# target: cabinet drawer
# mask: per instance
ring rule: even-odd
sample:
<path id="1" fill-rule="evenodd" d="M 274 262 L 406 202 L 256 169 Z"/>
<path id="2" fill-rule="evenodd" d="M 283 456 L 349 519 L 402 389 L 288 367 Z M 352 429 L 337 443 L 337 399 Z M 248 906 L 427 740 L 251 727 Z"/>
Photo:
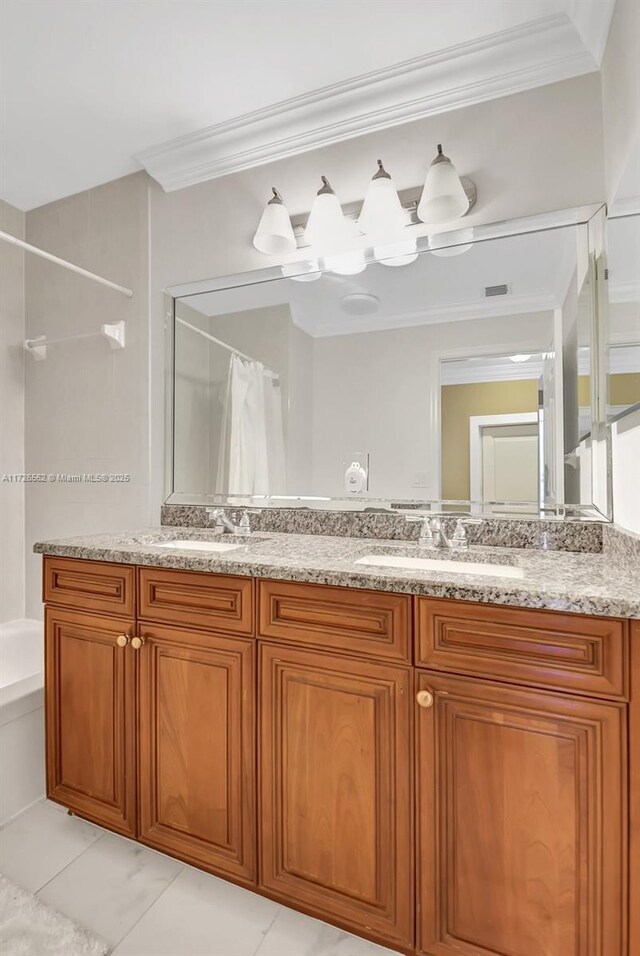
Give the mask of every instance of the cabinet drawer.
<path id="1" fill-rule="evenodd" d="M 628 636 L 626 622 L 611 618 L 600 618 L 547 611 L 516 609 L 453 601 L 416 598 L 417 638 L 416 665 L 439 670 L 488 676 L 516 683 L 531 683 L 543 687 L 558 688 L 588 694 L 625 698 L 628 694 Z"/>
<path id="2" fill-rule="evenodd" d="M 135 567 L 126 565 L 114 564 L 78 559 L 63 558 L 45 556 L 44 561 L 43 590 L 43 599 L 46 604 L 59 605 L 95 612 L 100 612 L 131 617 L 135 615 Z"/>
<path id="3" fill-rule="evenodd" d="M 253 582 L 251 578 L 234 577 L 211 573 L 191 571 L 176 571 L 153 568 L 139 567 L 139 617 L 160 622 L 190 625 L 249 636 L 253 635 Z"/>
<path id="4" fill-rule="evenodd" d="M 411 600 L 410 596 L 319 585 L 311 585 L 270 581 L 259 581 L 259 636 L 294 642 L 299 645 L 338 650 L 361 656 L 410 661 Z"/>

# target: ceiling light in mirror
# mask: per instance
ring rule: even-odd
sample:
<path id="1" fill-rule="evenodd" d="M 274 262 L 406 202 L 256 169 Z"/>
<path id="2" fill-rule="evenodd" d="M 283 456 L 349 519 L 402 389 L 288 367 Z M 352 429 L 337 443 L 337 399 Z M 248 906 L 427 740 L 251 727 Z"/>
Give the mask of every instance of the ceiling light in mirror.
<path id="1" fill-rule="evenodd" d="M 472 248 L 474 235 L 473 228 L 469 228 L 458 230 L 452 232 L 435 234 L 428 236 L 428 242 L 429 250 L 435 255 L 442 257 L 453 257 L 464 253 L 468 251 Z"/>
<path id="2" fill-rule="evenodd" d="M 531 354 L 516 354 L 510 356 L 510 360 L 515 363 L 522 363 L 526 362 L 532 358 Z"/>
<path id="3" fill-rule="evenodd" d="M 407 223 L 408 218 L 406 212 L 402 207 L 395 185 L 390 175 L 384 168 L 381 160 L 377 160 L 378 170 L 370 182 L 358 221 L 359 228 L 365 234 L 373 239 L 379 238 L 392 238 L 397 235 L 401 235 Z"/>
<path id="4" fill-rule="evenodd" d="M 322 176 L 322 186 L 314 200 L 305 231 L 305 238 L 317 253 L 324 254 L 328 253 L 336 255 L 349 249 L 353 242 L 354 234 L 353 224 L 348 222 L 345 218 L 339 201 L 326 177 Z"/>
<path id="5" fill-rule="evenodd" d="M 379 305 L 379 300 L 377 296 L 367 293 L 350 293 L 342 297 L 340 301 L 342 310 L 352 315 L 363 315 L 372 314 L 378 311 Z"/>
<path id="6" fill-rule="evenodd" d="M 420 220 L 428 224 L 439 224 L 454 220 L 464 215 L 468 211 L 470 203 L 456 170 L 450 159 L 444 155 L 440 143 L 437 148 L 438 152 L 436 157 L 432 162 L 428 171 L 423 192 L 416 212 Z"/>
<path id="7" fill-rule="evenodd" d="M 300 262 L 290 263 L 281 267 L 283 276 L 299 282 L 311 282 L 321 278 L 320 265 L 319 260 L 312 260 L 305 262 Z"/>
<path id="8" fill-rule="evenodd" d="M 374 255 L 379 264 L 384 266 L 397 267 L 407 265 L 413 262 L 418 258 L 417 245 L 416 239 L 409 239 L 394 244 L 374 247 Z"/>
<path id="9" fill-rule="evenodd" d="M 265 207 L 256 232 L 253 239 L 253 245 L 259 251 L 268 255 L 283 255 L 288 254 L 298 248 L 288 212 L 278 191 L 272 186 L 273 195 Z"/>

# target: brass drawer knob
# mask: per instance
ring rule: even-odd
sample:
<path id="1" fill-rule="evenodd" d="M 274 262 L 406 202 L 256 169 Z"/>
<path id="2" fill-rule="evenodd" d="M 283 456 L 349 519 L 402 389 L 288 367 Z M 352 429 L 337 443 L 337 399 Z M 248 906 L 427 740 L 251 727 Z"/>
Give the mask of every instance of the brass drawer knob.
<path id="1" fill-rule="evenodd" d="M 136 650 L 141 648 L 145 642 L 143 637 L 134 636 L 131 641 L 132 647 Z"/>
<path id="2" fill-rule="evenodd" d="M 129 643 L 130 637 L 124 634 L 122 634 L 117 637 L 116 642 L 119 647 L 125 647 Z"/>
<path id="3" fill-rule="evenodd" d="M 434 703 L 434 696 L 430 691 L 426 690 L 418 691 L 416 698 L 418 705 L 422 708 L 431 708 Z"/>

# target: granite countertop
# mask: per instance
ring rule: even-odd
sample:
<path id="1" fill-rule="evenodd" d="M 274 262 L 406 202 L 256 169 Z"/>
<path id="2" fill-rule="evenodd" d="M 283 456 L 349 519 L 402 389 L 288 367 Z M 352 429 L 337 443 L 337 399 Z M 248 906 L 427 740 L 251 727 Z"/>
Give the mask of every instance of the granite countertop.
<path id="1" fill-rule="evenodd" d="M 93 560 L 370 589 L 522 607 L 640 619 L 640 561 L 616 561 L 612 555 L 524 549 L 472 547 L 466 552 L 420 550 L 415 542 L 288 533 L 254 533 L 247 538 L 194 528 L 164 527 L 139 531 L 77 537 L 34 544 L 37 553 Z M 447 571 L 411 570 L 354 563 L 364 555 L 385 556 L 391 555 L 496 564 L 523 570 L 521 579 Z M 237 545 L 237 549 L 222 553 L 161 548 L 157 544 L 176 539 L 200 540 Z"/>

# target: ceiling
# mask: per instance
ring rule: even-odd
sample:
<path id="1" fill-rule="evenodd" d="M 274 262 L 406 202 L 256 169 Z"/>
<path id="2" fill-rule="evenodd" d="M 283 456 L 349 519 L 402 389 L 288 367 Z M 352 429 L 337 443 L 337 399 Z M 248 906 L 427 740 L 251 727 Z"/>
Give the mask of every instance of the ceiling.
<path id="1" fill-rule="evenodd" d="M 468 58 L 490 60 L 491 82 L 477 100 L 599 69 L 615 0 L 339 0 L 144 0 L 0 0 L 0 67 L 1 111 L 0 198 L 26 210 L 146 167 L 168 189 L 195 183 L 193 145 L 209 151 L 197 158 L 200 180 L 271 160 L 426 114 L 434 109 L 426 93 L 418 111 L 405 110 L 415 99 L 416 84 L 426 91 L 433 76 L 450 91 L 457 88 L 455 71 L 470 68 Z M 532 68 L 520 87 L 507 87 L 493 76 L 504 57 L 522 56 L 523 43 Z M 364 98 L 369 89 L 376 103 L 384 98 L 387 118 L 363 129 L 361 117 L 372 113 Z M 263 149 L 286 131 L 291 144 L 286 151 Z M 237 143 L 237 129 L 257 131 L 260 143 Z M 320 132 L 334 115 L 341 132 L 323 140 Z M 513 76 L 513 65 L 504 60 L 501 77 Z M 229 128 L 229 120 L 258 112 L 242 123 Z M 241 148 L 249 158 L 241 165 L 233 159 Z M 450 95 L 447 108 L 465 104 Z M 322 102 L 323 122 L 313 115 Z M 265 109 L 278 106 L 265 120 Z"/>

